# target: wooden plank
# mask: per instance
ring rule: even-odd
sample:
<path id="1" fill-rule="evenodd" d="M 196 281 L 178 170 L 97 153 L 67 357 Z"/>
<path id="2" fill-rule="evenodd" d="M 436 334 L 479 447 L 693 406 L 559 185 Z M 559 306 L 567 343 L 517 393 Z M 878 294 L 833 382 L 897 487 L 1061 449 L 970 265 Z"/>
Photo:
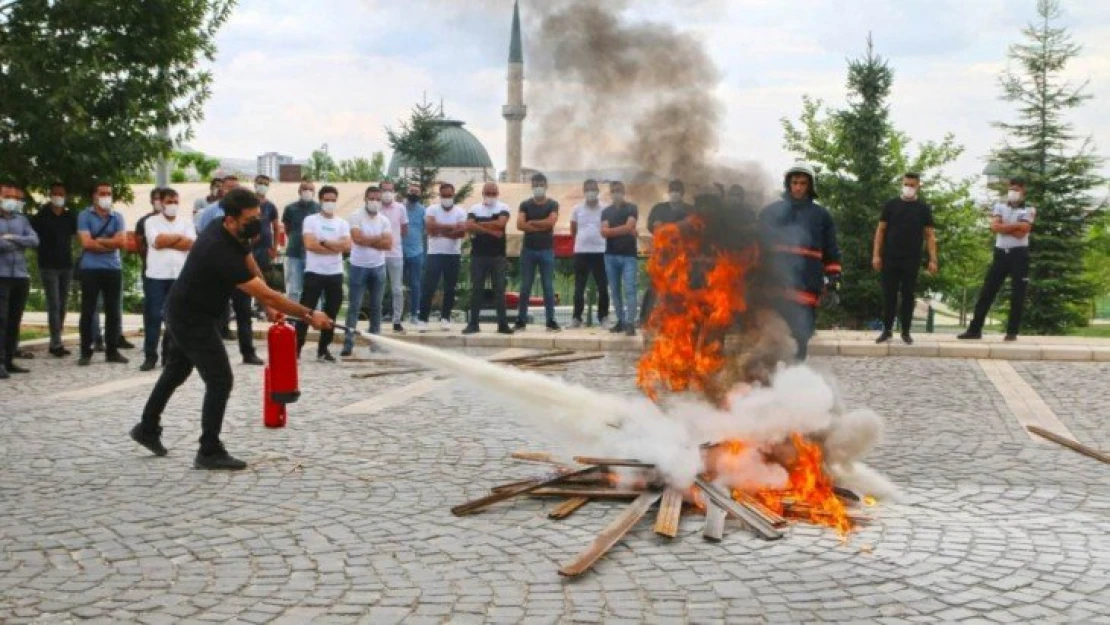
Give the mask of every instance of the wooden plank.
<path id="1" fill-rule="evenodd" d="M 1110 463 L 1110 454 L 1092 448 L 1073 440 L 1036 426 L 1027 426 L 1028 430 L 1033 433 L 1064 446 L 1089 457 L 1106 463 Z"/>
<path id="2" fill-rule="evenodd" d="M 654 464 L 646 463 L 633 459 L 599 458 L 583 456 L 576 456 L 572 459 L 581 464 L 585 464 L 612 467 L 651 468 L 655 468 Z"/>
<path id="3" fill-rule="evenodd" d="M 354 379 L 367 379 L 390 376 L 393 375 L 401 375 L 429 371 L 424 368 L 409 368 L 407 369 L 395 369 L 380 371 L 375 371 L 360 373 L 354 373 L 350 376 Z"/>
<path id="4" fill-rule="evenodd" d="M 754 531 L 765 539 L 782 539 L 783 533 L 769 523 L 759 514 L 746 505 L 733 500 L 730 496 L 708 482 L 703 477 L 695 478 L 695 483 L 706 495 L 709 499 L 729 513 L 743 521 Z"/>
<path id="5" fill-rule="evenodd" d="M 593 543 L 576 558 L 559 569 L 560 574 L 566 576 L 577 576 L 588 570 L 635 525 L 662 496 L 662 493 L 654 492 L 642 494 L 634 501 L 600 533 Z"/>
<path id="6" fill-rule="evenodd" d="M 489 362 L 497 364 L 501 364 L 510 365 L 537 360 L 538 359 L 543 359 L 573 355 L 576 352 L 573 350 L 555 350 L 536 354 L 530 354 L 512 357 L 496 358 L 491 358 Z"/>
<path id="7" fill-rule="evenodd" d="M 548 514 L 548 518 L 557 520 L 566 518 L 585 505 L 590 501 L 590 497 L 579 496 L 577 497 L 572 497 L 566 500 L 554 509 Z"/>
<path id="8" fill-rule="evenodd" d="M 481 498 L 455 506 L 450 511 L 456 516 L 463 516 L 497 503 L 533 491 L 542 487 L 558 483 L 569 477 L 587 474 L 600 469 L 595 466 L 591 466 L 572 473 L 560 473 L 549 475 L 542 479 L 529 484 L 523 484 L 519 486 L 490 494 Z"/>
<path id="9" fill-rule="evenodd" d="M 605 358 L 607 354 L 591 354 L 591 355 L 572 357 L 574 358 L 560 358 L 546 359 L 528 362 L 526 366 L 543 368 L 580 362 L 597 360 Z"/>
<path id="10" fill-rule="evenodd" d="M 596 499 L 629 500 L 635 499 L 646 491 L 642 490 L 615 489 L 609 488 L 575 488 L 569 487 L 540 488 L 528 493 L 529 496 L 538 497 L 567 497 L 584 496 Z"/>
<path id="11" fill-rule="evenodd" d="M 657 516 L 654 531 L 657 534 L 671 538 L 676 538 L 683 505 L 683 492 L 673 488 L 668 488 L 664 493 Z"/>
<path id="12" fill-rule="evenodd" d="M 781 527 L 787 524 L 786 519 L 767 507 L 748 493 L 740 492 L 741 502 L 763 518 L 766 522 L 775 527 Z"/>
<path id="13" fill-rule="evenodd" d="M 722 541 L 727 513 L 724 509 L 711 502 L 707 503 L 705 524 L 703 530 L 703 538 L 708 541 L 713 542 L 718 542 Z"/>

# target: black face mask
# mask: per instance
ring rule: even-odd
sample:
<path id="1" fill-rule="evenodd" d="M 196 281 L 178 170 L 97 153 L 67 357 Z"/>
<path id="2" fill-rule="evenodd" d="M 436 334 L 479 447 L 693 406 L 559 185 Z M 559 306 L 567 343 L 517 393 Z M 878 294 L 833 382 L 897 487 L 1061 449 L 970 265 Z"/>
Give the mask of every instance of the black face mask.
<path id="1" fill-rule="evenodd" d="M 253 238 L 261 234 L 262 228 L 261 219 L 255 218 L 256 219 L 251 219 L 241 224 L 238 238 L 245 243 L 249 243 Z"/>
<path id="2" fill-rule="evenodd" d="M 419 201 L 421 197 L 417 194 L 408 194 L 407 196 L 407 200 L 411 203 L 415 203 Z"/>

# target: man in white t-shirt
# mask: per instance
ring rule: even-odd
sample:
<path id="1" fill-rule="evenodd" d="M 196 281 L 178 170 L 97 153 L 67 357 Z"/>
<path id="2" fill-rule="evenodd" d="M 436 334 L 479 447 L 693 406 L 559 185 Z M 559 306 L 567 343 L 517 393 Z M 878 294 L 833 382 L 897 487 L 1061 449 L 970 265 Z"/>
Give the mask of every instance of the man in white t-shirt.
<path id="1" fill-rule="evenodd" d="M 346 357 L 352 355 L 354 344 L 354 330 L 357 326 L 364 294 L 369 291 L 370 300 L 369 304 L 370 330 L 371 334 L 380 334 L 386 266 L 385 252 L 393 248 L 392 229 L 389 221 L 382 213 L 381 190 L 376 186 L 369 186 L 364 195 L 364 206 L 351 215 L 349 221 L 352 244 L 349 269 L 347 327 L 341 356 Z M 372 344 L 371 351 L 378 351 L 378 345 Z"/>
<path id="2" fill-rule="evenodd" d="M 588 278 L 592 275 L 598 295 L 598 322 L 603 325 L 608 318 L 609 308 L 608 281 L 605 270 L 605 255 L 606 243 L 601 234 L 601 216 L 603 207 L 600 200 L 599 186 L 596 180 L 590 179 L 584 182 L 583 187 L 585 201 L 573 209 L 571 219 L 571 233 L 574 240 L 574 268 L 575 278 L 573 304 L 572 327 L 577 328 L 583 325 L 582 317 L 585 301 L 584 297 Z"/>
<path id="3" fill-rule="evenodd" d="M 147 217 L 144 228 L 144 236 L 148 246 L 146 261 L 144 288 L 144 361 L 140 368 L 141 372 L 155 369 L 158 359 L 158 348 L 164 316 L 165 300 L 184 266 L 187 254 L 196 238 L 196 228 L 189 219 L 179 216 L 180 204 L 178 193 L 172 189 L 162 189 L 162 211 Z"/>
<path id="4" fill-rule="evenodd" d="M 403 282 L 404 260 L 402 239 L 408 233 L 408 213 L 404 203 L 395 200 L 394 183 L 386 181 L 381 183 L 381 199 L 382 203 L 381 214 L 385 216 L 391 225 L 392 239 L 392 247 L 385 252 L 385 263 L 391 290 L 393 331 L 399 333 L 404 332 L 402 321 L 404 309 L 404 286 Z"/>
<path id="5" fill-rule="evenodd" d="M 338 314 L 343 298 L 343 253 L 350 251 L 352 244 L 348 222 L 336 216 L 338 190 L 331 185 L 320 188 L 321 212 L 306 218 L 303 225 L 303 239 L 306 252 L 304 285 L 300 303 L 311 309 L 319 302 L 322 293 L 324 298 L 324 313 L 333 320 Z M 328 349 L 333 339 L 334 329 L 321 330 L 316 359 L 325 362 L 336 362 Z M 298 357 L 306 339 L 307 324 L 300 323 L 297 328 Z"/>
<path id="6" fill-rule="evenodd" d="M 433 297 L 441 279 L 443 283 L 443 295 L 439 321 L 443 330 L 448 330 L 455 299 L 460 269 L 462 245 L 466 235 L 467 212 L 454 204 L 455 186 L 445 182 L 439 186 L 439 203 L 426 209 L 425 223 L 428 236 L 427 253 L 418 325 L 419 331 L 426 331 L 431 311 Z"/>

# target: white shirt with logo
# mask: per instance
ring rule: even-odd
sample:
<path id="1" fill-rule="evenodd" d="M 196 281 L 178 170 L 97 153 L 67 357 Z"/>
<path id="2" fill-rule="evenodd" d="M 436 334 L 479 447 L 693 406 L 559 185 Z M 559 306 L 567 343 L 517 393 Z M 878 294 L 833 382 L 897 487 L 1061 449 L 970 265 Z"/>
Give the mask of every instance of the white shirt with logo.
<path id="1" fill-rule="evenodd" d="M 574 248 L 574 253 L 604 253 L 606 248 L 606 240 L 601 234 L 601 215 L 604 208 L 599 200 L 595 207 L 590 207 L 585 203 L 577 205 L 572 212 L 571 221 L 576 224 L 576 234 Z"/>
<path id="2" fill-rule="evenodd" d="M 338 241 L 350 236 L 350 227 L 348 222 L 338 217 L 325 218 L 322 214 L 315 214 L 305 218 L 303 226 L 303 234 L 313 234 L 318 242 Z M 322 275 L 334 275 L 343 273 L 343 258 L 340 252 L 324 254 L 306 250 L 305 271 Z"/>
<path id="3" fill-rule="evenodd" d="M 196 239 L 196 231 L 192 221 L 179 215 L 173 220 L 168 220 L 163 214 L 156 214 L 146 219 L 145 226 L 145 235 L 148 245 L 146 272 L 146 277 L 151 279 L 166 280 L 176 280 L 179 276 L 187 257 L 188 252 L 169 248 L 156 249 L 154 244 L 159 234 L 180 235 L 192 240 Z"/>
<path id="4" fill-rule="evenodd" d="M 357 229 L 362 236 L 377 237 L 387 232 L 392 233 L 390 220 L 379 212 L 372 216 L 364 209 L 360 209 L 348 219 L 351 231 Z M 364 268 L 376 268 L 385 265 L 385 251 L 353 243 L 350 258 L 351 265 Z"/>
<path id="5" fill-rule="evenodd" d="M 390 259 L 399 258 L 403 258 L 402 237 L 402 226 L 408 224 L 408 220 L 407 211 L 404 204 L 400 202 L 395 201 L 389 205 L 383 205 L 379 212 L 385 216 L 391 225 L 392 233 L 392 248 L 384 253 L 385 258 Z"/>
<path id="6" fill-rule="evenodd" d="M 466 223 L 467 213 L 463 207 L 455 206 L 450 209 L 444 209 L 440 204 L 427 208 L 426 217 L 433 219 L 438 226 L 452 226 Z M 454 239 L 447 237 L 428 234 L 427 255 L 461 255 L 463 242 L 462 238 Z"/>
<path id="7" fill-rule="evenodd" d="M 999 217 L 1005 225 L 1014 225 L 1020 223 L 1033 223 L 1036 212 L 1035 208 L 1025 205 L 1015 207 L 1005 203 L 998 203 L 993 207 L 992 215 Z M 1008 234 L 997 233 L 995 246 L 1000 249 L 1010 249 L 1029 246 L 1029 234 L 1019 237 Z"/>

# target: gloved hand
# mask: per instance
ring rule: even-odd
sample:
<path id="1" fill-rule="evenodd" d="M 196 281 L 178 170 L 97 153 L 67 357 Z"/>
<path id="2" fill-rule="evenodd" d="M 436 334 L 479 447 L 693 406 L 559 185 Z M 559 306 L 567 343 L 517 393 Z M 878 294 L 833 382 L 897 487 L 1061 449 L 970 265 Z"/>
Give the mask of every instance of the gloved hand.
<path id="1" fill-rule="evenodd" d="M 828 291 L 835 292 L 839 291 L 841 284 L 841 279 L 842 277 L 840 273 L 834 273 L 826 275 L 826 287 Z"/>
<path id="2" fill-rule="evenodd" d="M 820 298 L 818 303 L 820 307 L 827 308 L 834 307 L 840 304 L 840 297 L 837 291 L 833 290 L 831 287 L 825 291 Z"/>

